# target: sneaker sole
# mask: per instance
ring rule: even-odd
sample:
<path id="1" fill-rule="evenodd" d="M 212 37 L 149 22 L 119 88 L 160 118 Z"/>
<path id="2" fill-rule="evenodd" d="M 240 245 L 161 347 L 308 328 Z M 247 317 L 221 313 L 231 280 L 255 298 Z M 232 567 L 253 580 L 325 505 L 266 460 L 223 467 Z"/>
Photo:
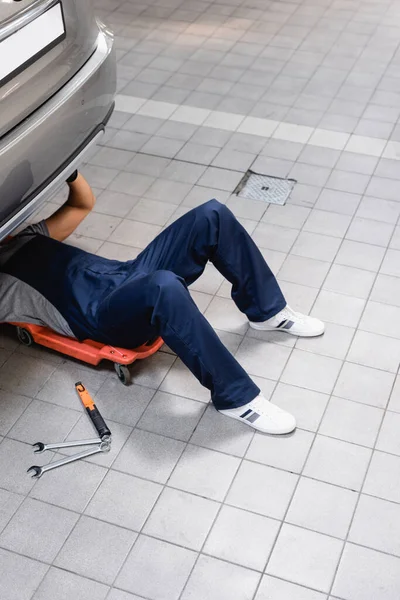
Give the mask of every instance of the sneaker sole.
<path id="1" fill-rule="evenodd" d="M 288 329 L 280 329 L 275 327 L 269 326 L 265 323 L 258 323 L 249 321 L 249 324 L 252 329 L 261 331 L 276 332 L 285 333 L 291 335 L 295 337 L 319 337 L 323 335 L 325 331 L 325 326 L 315 332 L 296 333 Z"/>
<path id="2" fill-rule="evenodd" d="M 225 413 L 221 411 L 217 411 L 222 415 L 239 421 L 248 426 L 258 431 L 271 435 L 283 435 L 291 433 L 296 429 L 296 423 L 293 427 L 287 428 L 282 428 L 278 430 L 273 430 L 258 427 L 256 423 L 252 423 L 235 415 Z"/>

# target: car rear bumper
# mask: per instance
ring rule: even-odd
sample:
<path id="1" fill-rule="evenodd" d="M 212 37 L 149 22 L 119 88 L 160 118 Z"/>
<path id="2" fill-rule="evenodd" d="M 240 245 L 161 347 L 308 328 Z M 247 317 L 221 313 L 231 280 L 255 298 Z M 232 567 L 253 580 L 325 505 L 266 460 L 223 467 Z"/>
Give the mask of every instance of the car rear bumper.
<path id="1" fill-rule="evenodd" d="M 91 57 L 74 77 L 57 93 L 29 117 L 0 140 L 0 240 L 7 236 L 38 209 L 40 205 L 56 193 L 66 179 L 91 153 L 104 132 L 104 128 L 112 112 L 116 85 L 116 75 L 115 58 L 113 50 L 113 36 L 104 26 L 100 25 L 96 49 Z"/>

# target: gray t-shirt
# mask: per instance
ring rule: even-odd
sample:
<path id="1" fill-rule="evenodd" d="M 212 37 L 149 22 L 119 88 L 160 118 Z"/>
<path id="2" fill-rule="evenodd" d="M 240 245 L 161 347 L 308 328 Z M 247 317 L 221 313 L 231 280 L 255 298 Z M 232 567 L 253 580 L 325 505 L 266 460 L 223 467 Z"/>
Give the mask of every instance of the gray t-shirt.
<path id="1" fill-rule="evenodd" d="M 49 236 L 49 232 L 45 222 L 41 221 L 40 223 L 27 227 L 10 241 L 0 244 L 0 322 L 16 322 L 29 323 L 46 326 L 60 334 L 70 337 L 74 337 L 73 332 L 64 318 L 52 304 L 36 290 L 24 282 L 8 274 L 2 272 L 2 267 L 20 248 L 37 235 Z"/>

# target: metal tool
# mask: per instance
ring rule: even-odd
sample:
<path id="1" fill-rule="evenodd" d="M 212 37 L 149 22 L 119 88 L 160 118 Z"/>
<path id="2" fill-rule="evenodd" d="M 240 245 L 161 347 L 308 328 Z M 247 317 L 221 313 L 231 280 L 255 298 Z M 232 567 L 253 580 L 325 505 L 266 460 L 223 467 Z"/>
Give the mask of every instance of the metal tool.
<path id="1" fill-rule="evenodd" d="M 77 454 L 56 461 L 43 466 L 32 465 L 26 472 L 32 473 L 32 478 L 39 478 L 46 472 L 65 465 L 88 457 L 101 452 L 109 452 L 111 448 L 111 433 L 100 413 L 86 389 L 81 382 L 75 384 L 76 390 L 94 426 L 98 433 L 99 437 L 95 439 L 45 444 L 41 442 L 36 442 L 33 446 L 35 455 L 50 450 L 56 450 L 65 448 L 85 446 L 97 446 L 94 448 L 88 449 Z"/>
<path id="2" fill-rule="evenodd" d="M 32 477 L 37 479 L 41 477 L 44 473 L 54 469 L 88 457 L 98 453 L 105 452 L 109 452 L 111 448 L 109 441 L 101 441 L 100 443 L 97 441 L 98 444 L 96 448 L 87 450 L 75 455 L 61 459 L 43 466 L 32 466 L 26 471 L 29 473 L 33 472 Z M 67 445 L 62 447 L 68 447 Z"/>

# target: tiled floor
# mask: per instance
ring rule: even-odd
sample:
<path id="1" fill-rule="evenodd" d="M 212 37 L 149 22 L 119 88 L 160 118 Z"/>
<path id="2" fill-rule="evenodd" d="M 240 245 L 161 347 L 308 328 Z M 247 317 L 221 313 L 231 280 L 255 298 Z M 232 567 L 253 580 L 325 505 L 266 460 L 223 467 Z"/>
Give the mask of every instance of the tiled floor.
<path id="1" fill-rule="evenodd" d="M 230 300 L 229 287 L 211 265 L 193 288 L 194 300 L 267 397 L 296 415 L 299 427 L 293 435 L 283 438 L 263 436 L 214 412 L 207 393 L 168 349 L 134 368 L 134 386 L 123 388 L 108 365 L 92 369 L 44 350 L 17 346 L 12 330 L 0 331 L 0 599 L 5 600 L 396 600 L 400 597 L 400 385 L 397 377 L 400 355 L 400 1 L 391 0 L 97 0 L 98 13 L 115 29 L 119 71 L 117 108 L 100 149 L 83 171 L 97 192 L 97 207 L 72 238 L 73 243 L 111 258 L 132 259 L 162 228 L 186 211 L 215 196 L 230 207 L 256 241 L 278 278 L 291 306 L 325 319 L 328 331 L 322 339 L 298 340 L 252 331 Z M 74 393 L 73 383 L 82 378 L 113 431 L 112 453 L 57 470 L 35 483 L 25 472 L 33 462 L 47 462 L 48 457 L 32 457 L 31 442 L 89 438 L 92 431 Z M 270 206 L 231 195 L 248 167 L 260 172 L 298 180 L 286 207 Z M 59 197 L 42 210 L 43 217 L 56 207 Z"/>

